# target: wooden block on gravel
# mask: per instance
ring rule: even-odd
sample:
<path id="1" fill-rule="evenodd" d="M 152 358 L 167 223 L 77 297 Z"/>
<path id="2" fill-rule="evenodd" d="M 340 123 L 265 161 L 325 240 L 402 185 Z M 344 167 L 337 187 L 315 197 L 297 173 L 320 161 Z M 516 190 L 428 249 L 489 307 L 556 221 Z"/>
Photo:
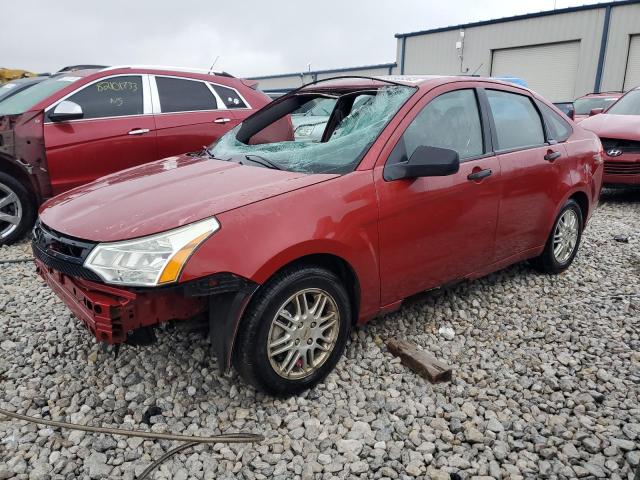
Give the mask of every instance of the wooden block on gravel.
<path id="1" fill-rule="evenodd" d="M 387 347 L 390 352 L 400 358 L 402 363 L 407 366 L 426 379 L 433 383 L 450 381 L 452 377 L 452 370 L 448 365 L 438 360 L 424 351 L 419 349 L 416 345 L 408 341 L 392 338 L 387 343 Z"/>

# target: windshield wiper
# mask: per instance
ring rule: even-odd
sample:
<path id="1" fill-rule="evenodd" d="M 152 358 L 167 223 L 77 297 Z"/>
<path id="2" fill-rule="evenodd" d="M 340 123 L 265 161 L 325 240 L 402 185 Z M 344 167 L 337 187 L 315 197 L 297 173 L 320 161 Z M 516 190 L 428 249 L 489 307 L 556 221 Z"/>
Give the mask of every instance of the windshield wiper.
<path id="1" fill-rule="evenodd" d="M 246 159 L 255 163 L 257 163 L 268 168 L 279 170 L 282 170 L 282 168 L 273 162 L 261 156 L 253 154 L 248 154 L 244 156 Z"/>

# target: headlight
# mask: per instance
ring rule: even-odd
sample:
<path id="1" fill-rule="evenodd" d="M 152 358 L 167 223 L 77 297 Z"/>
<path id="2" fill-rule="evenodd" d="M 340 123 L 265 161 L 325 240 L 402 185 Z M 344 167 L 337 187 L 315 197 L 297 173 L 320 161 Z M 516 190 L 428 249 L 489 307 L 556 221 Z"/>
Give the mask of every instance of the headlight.
<path id="1" fill-rule="evenodd" d="M 178 278 L 185 263 L 196 248 L 213 233 L 219 229 L 219 224 L 215 217 L 159 234 L 127 241 L 97 244 L 85 261 L 84 266 L 97 274 L 107 283 L 134 286 L 153 286 L 175 282 Z"/>
<path id="2" fill-rule="evenodd" d="M 298 127 L 297 127 L 295 131 L 295 135 L 298 136 L 310 136 L 312 133 L 315 127 L 315 125 L 302 125 Z"/>

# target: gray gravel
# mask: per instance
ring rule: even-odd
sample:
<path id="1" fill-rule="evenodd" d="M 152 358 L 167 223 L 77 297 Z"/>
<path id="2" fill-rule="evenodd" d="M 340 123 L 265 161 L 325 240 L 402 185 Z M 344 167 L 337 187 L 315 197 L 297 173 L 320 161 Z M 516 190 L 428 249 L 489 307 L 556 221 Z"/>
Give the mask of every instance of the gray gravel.
<path id="1" fill-rule="evenodd" d="M 454 471 L 461 479 L 578 478 L 632 479 L 640 461 L 640 266 L 640 193 L 607 192 L 585 235 L 580 253 L 572 269 L 558 277 L 540 276 L 523 263 L 475 282 L 427 295 L 355 332 L 345 358 L 323 384 L 299 398 L 275 400 L 247 388 L 235 374 L 221 378 L 208 354 L 207 341 L 196 334 L 172 331 L 161 332 L 156 347 L 124 348 L 117 360 L 102 350 L 37 277 L 31 264 L 0 265 L 0 406 L 23 413 L 88 424 L 200 435 L 238 431 L 261 432 L 268 438 L 262 445 L 202 446 L 174 457 L 154 475 L 158 479 L 414 478 L 448 479 Z M 62 431 L 2 420 L 0 424 L 0 479 L 132 479 L 175 444 Z M 387 352 L 383 342 L 392 336 L 408 337 L 454 367 L 453 382 L 432 386 L 408 370 Z M 0 258 L 19 258 L 28 253 L 27 243 L 0 250 Z M 456 333 L 450 341 L 438 335 L 441 326 L 452 326 Z M 628 235 L 629 244 L 613 241 L 615 234 Z M 152 405 L 158 407 L 146 421 L 142 418 Z"/>

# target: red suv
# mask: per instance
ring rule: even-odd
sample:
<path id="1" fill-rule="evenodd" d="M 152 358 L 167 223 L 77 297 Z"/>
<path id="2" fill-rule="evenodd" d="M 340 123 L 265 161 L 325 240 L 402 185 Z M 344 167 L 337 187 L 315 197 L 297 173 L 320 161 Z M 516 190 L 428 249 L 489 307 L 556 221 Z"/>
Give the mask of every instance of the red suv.
<path id="1" fill-rule="evenodd" d="M 397 77 L 327 79 L 304 87 L 267 105 L 197 156 L 181 156 L 112 175 L 52 199 L 42 207 L 34 232 L 33 248 L 39 273 L 100 342 L 112 344 L 153 340 L 153 327 L 168 321 L 205 317 L 220 369 L 226 370 L 233 364 L 247 381 L 270 394 L 285 395 L 299 392 L 317 383 L 333 368 L 343 352 L 351 328 L 399 307 L 405 297 L 455 281 L 476 278 L 528 258 L 542 272 L 559 273 L 573 263 L 585 224 L 598 202 L 602 176 L 601 144 L 595 135 L 571 123 L 553 106 L 526 88 L 476 77 Z M 318 97 L 333 100 L 322 135 L 315 141 L 295 138 L 290 114 Z"/>
<path id="2" fill-rule="evenodd" d="M 47 198 L 110 173 L 158 159 L 199 149 L 215 140 L 271 99 L 255 89 L 256 83 L 234 78 L 226 74 L 202 74 L 158 68 L 113 67 L 104 69 L 80 70 L 57 75 L 17 94 L 0 103 L 0 244 L 8 244 L 18 239 L 33 225 L 38 205 Z"/>

